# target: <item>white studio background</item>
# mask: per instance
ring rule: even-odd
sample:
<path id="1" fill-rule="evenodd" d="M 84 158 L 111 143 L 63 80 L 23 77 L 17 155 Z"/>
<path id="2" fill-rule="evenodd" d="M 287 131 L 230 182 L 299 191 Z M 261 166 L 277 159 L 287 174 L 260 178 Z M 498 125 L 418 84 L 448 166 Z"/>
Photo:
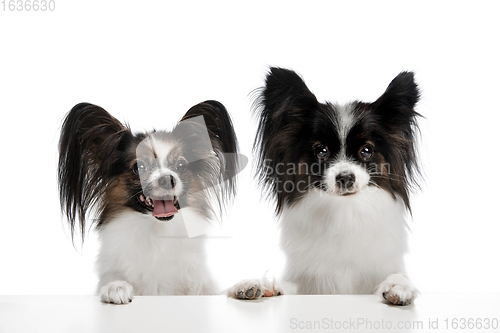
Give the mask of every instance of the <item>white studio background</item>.
<path id="1" fill-rule="evenodd" d="M 0 241 L 0 294 L 93 294 L 97 280 L 92 267 L 98 244 L 93 233 L 78 252 L 73 248 L 59 210 L 56 179 L 57 147 L 60 122 L 73 105 L 85 101 L 100 105 L 136 131 L 171 128 L 192 105 L 207 99 L 216 99 L 224 104 L 233 117 L 242 152 L 253 162 L 251 150 L 256 124 L 251 115 L 251 91 L 261 86 L 269 65 L 291 68 L 301 74 L 318 99 L 345 102 L 355 99 L 374 101 L 401 70 L 414 70 L 424 96 L 417 110 L 427 118 L 421 121 L 422 135 L 421 154 L 427 178 L 421 192 L 414 197 L 414 216 L 408 265 L 410 275 L 422 292 L 499 292 L 500 220 L 498 216 L 499 180 L 498 174 L 499 150 L 497 142 L 500 107 L 496 99 L 500 90 L 498 1 L 422 1 L 372 1 L 248 2 L 72 1 L 57 0 L 54 12 L 18 12 L 0 11 L 0 95 L 2 156 L 0 166 L 2 178 Z M 278 274 L 283 266 L 283 256 L 279 253 L 277 228 L 272 206 L 261 200 L 249 167 L 241 174 L 239 195 L 224 223 L 224 232 L 231 237 L 212 239 L 209 244 L 210 263 L 223 287 L 243 278 L 259 277 L 269 268 Z"/>

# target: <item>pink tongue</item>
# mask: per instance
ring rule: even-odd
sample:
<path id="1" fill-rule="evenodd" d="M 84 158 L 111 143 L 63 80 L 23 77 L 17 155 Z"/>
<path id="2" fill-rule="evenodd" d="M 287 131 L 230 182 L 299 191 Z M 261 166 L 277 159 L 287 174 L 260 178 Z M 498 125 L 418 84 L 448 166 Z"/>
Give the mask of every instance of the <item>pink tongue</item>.
<path id="1" fill-rule="evenodd" d="M 168 217 L 178 213 L 178 211 L 174 205 L 172 200 L 153 200 L 154 206 L 153 212 L 153 216 L 158 217 Z"/>

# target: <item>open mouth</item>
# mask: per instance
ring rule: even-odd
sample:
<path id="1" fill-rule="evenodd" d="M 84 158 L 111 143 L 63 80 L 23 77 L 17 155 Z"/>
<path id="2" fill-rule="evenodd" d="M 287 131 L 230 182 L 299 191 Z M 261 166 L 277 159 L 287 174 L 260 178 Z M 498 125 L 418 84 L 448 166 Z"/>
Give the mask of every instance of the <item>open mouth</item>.
<path id="1" fill-rule="evenodd" d="M 140 195 L 139 200 L 144 207 L 149 210 L 153 212 L 153 216 L 157 219 L 161 221 L 170 221 L 178 211 L 180 208 L 177 196 L 157 198 L 148 196 Z"/>

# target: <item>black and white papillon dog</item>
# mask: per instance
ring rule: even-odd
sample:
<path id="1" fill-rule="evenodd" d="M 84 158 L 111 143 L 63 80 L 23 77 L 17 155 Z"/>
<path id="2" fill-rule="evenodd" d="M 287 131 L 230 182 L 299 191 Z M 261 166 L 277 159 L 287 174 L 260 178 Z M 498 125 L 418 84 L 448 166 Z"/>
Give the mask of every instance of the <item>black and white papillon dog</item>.
<path id="1" fill-rule="evenodd" d="M 185 295 L 216 294 L 218 291 L 206 264 L 203 238 L 188 238 L 187 219 L 198 221 L 193 223 L 206 223 L 215 217 L 235 194 L 235 177 L 239 164 L 237 141 L 230 116 L 223 105 L 215 101 L 207 101 L 191 107 L 172 131 L 155 131 L 148 133 L 133 133 L 128 126 L 122 124 L 101 107 L 86 103 L 77 104 L 67 115 L 62 127 L 59 145 L 59 159 L 58 176 L 61 206 L 69 222 L 72 236 L 80 232 L 83 238 L 89 223 L 94 224 L 100 238 L 100 248 L 96 265 L 99 277 L 98 292 L 103 302 L 122 304 L 131 302 L 134 295 Z"/>
<path id="2" fill-rule="evenodd" d="M 419 99 L 419 91 L 412 72 L 401 72 L 390 84 L 382 96 L 372 103 L 355 101 L 344 105 L 319 102 L 300 77 L 294 71 L 272 67 L 257 100 L 259 123 L 254 147 L 258 157 L 258 176 L 261 186 L 276 203 L 276 213 L 280 215 L 281 245 L 287 259 L 284 277 L 280 284 L 266 280 L 246 280 L 234 286 L 229 292 L 234 297 L 248 299 L 285 293 L 310 294 L 369 294 L 375 292 L 391 303 L 401 305 L 411 304 L 418 292 L 405 274 L 404 256 L 407 251 L 407 227 L 405 218 L 410 209 L 409 195 L 420 175 L 416 155 L 417 113 L 414 108 Z"/>

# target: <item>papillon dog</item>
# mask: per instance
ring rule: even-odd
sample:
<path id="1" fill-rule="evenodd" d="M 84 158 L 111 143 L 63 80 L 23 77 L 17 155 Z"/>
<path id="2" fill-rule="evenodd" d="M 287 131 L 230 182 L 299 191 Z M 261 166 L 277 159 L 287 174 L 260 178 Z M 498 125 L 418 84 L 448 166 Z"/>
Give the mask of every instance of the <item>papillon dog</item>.
<path id="1" fill-rule="evenodd" d="M 305 294 L 369 294 L 375 292 L 392 304 L 405 305 L 412 303 L 418 292 L 405 274 L 404 256 L 408 249 L 406 216 L 410 211 L 410 193 L 420 176 L 417 160 L 416 142 L 418 131 L 417 119 L 420 115 L 414 109 L 420 94 L 412 72 L 401 72 L 389 85 L 385 92 L 373 103 L 356 101 L 346 104 L 320 103 L 298 74 L 290 70 L 272 67 L 267 75 L 265 87 L 258 91 L 256 102 L 259 124 L 254 146 L 258 159 L 258 178 L 263 189 L 276 204 L 276 212 L 280 217 L 281 245 L 287 260 L 282 282 L 247 280 L 235 285 L 229 292 L 231 296 L 246 299 L 290 293 Z"/>
<path id="2" fill-rule="evenodd" d="M 235 194 L 236 175 L 239 161 L 237 141 L 230 116 L 223 105 L 215 101 L 206 101 L 191 107 L 172 131 L 163 130 L 146 133 L 135 133 L 99 106 L 83 103 L 74 106 L 67 115 L 62 126 L 59 147 L 58 181 L 62 209 L 69 222 L 72 237 L 81 233 L 82 241 L 90 223 L 96 227 L 100 242 L 100 248 L 96 265 L 99 279 L 98 292 L 102 302 L 124 304 L 131 302 L 134 295 L 186 295 L 217 294 L 218 290 L 206 263 L 203 237 L 190 237 L 188 227 L 213 221 Z"/>

